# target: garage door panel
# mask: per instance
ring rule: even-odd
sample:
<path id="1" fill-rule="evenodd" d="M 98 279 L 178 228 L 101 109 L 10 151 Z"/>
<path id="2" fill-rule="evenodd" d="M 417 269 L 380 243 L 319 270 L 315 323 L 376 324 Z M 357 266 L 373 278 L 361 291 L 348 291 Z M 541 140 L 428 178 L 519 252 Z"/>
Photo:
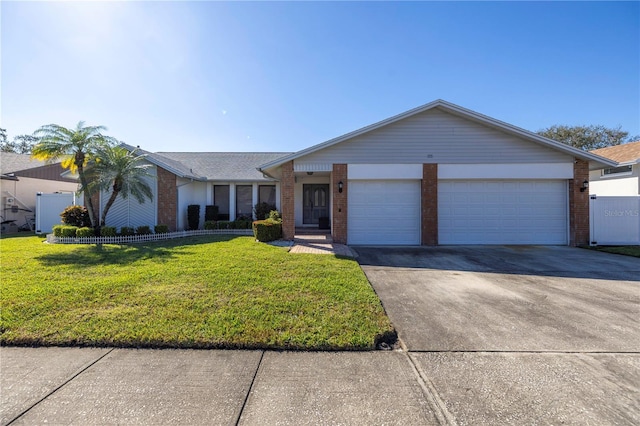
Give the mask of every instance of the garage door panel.
<path id="1" fill-rule="evenodd" d="M 567 244 L 567 195 L 566 182 L 562 180 L 553 181 L 543 180 L 497 180 L 491 181 L 472 180 L 468 181 L 438 181 L 438 208 L 439 244 Z"/>
<path id="2" fill-rule="evenodd" d="M 360 245 L 420 245 L 420 181 L 381 181 L 349 180 L 347 240 L 349 244 Z"/>

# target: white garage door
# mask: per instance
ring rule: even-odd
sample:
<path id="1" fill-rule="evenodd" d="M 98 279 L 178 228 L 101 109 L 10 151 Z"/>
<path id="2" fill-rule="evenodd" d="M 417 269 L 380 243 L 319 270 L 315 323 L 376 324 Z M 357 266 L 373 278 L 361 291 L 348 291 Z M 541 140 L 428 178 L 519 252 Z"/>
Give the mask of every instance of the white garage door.
<path id="1" fill-rule="evenodd" d="M 348 243 L 356 245 L 420 245 L 420 223 L 421 202 L 420 181 L 400 181 L 350 180 L 348 184 Z"/>
<path id="2" fill-rule="evenodd" d="M 439 244 L 530 244 L 563 245 L 567 244 L 567 224 L 568 220 L 567 185 L 565 180 L 537 180 L 449 181 L 445 180 L 438 183 L 438 236 Z"/>

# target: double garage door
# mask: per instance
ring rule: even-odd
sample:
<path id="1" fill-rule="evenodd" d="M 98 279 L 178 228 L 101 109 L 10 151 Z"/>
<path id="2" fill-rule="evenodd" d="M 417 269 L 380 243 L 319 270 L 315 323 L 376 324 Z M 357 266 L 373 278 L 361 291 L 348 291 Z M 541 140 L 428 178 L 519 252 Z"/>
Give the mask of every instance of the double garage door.
<path id="1" fill-rule="evenodd" d="M 567 245 L 567 224 L 568 220 L 567 185 L 565 180 L 441 180 L 438 184 L 438 240 L 440 245 L 455 244 L 530 244 Z M 419 180 L 397 181 L 354 181 L 349 181 L 348 194 L 348 243 L 355 245 L 419 245 L 421 241 L 421 185 Z"/>

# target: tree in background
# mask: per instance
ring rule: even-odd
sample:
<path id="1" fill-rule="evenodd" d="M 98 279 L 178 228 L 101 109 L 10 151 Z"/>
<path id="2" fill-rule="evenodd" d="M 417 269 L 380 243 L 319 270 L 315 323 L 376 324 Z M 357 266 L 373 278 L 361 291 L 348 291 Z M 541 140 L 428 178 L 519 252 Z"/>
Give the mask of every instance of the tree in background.
<path id="1" fill-rule="evenodd" d="M 132 195 L 141 205 L 146 199 L 153 200 L 153 191 L 145 179 L 151 176 L 149 172 L 151 165 L 144 162 L 145 155 L 136 155 L 135 151 L 131 152 L 121 146 L 106 145 L 96 149 L 92 162 L 86 167 L 88 186 L 80 188 L 92 194 L 101 191 L 111 192 L 102 212 L 99 226 L 105 226 L 106 216 L 119 195 L 124 199 Z"/>
<path id="2" fill-rule="evenodd" d="M 7 152 L 23 154 L 30 154 L 33 146 L 38 142 L 38 138 L 34 136 L 30 135 L 19 135 L 14 137 L 13 141 L 9 141 L 7 137 L 6 129 L 0 128 L 0 152 Z"/>
<path id="3" fill-rule="evenodd" d="M 52 162 L 60 160 L 62 167 L 67 168 L 72 172 L 77 172 L 81 186 L 85 190 L 90 190 L 89 181 L 85 173 L 85 168 L 90 161 L 94 159 L 97 150 L 115 144 L 116 140 L 100 133 L 107 129 L 103 126 L 85 126 L 84 122 L 80 120 L 75 129 L 70 129 L 54 124 L 45 125 L 34 132 L 34 136 L 38 138 L 38 142 L 32 149 L 32 158 Z M 94 193 L 85 191 L 85 201 L 93 228 L 98 228 L 99 224 L 91 197 Z"/>
<path id="4" fill-rule="evenodd" d="M 616 128 L 608 128 L 602 125 L 578 126 L 554 125 L 548 128 L 540 130 L 537 133 L 542 136 L 571 146 L 586 151 L 613 146 L 636 140 L 640 138 L 639 136 L 630 137 L 629 132 L 623 131 L 620 127 Z"/>

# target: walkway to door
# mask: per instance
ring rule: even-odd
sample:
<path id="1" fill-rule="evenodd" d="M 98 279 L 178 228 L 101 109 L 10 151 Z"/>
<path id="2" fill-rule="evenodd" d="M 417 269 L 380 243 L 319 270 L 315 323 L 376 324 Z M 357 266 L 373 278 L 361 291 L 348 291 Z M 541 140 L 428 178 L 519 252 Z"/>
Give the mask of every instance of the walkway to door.
<path id="1" fill-rule="evenodd" d="M 355 257 L 352 251 L 346 245 L 334 243 L 329 230 L 320 230 L 316 228 L 297 228 L 294 239 L 294 243 L 289 252 L 294 253 L 327 254 L 331 254 L 349 257 Z"/>

